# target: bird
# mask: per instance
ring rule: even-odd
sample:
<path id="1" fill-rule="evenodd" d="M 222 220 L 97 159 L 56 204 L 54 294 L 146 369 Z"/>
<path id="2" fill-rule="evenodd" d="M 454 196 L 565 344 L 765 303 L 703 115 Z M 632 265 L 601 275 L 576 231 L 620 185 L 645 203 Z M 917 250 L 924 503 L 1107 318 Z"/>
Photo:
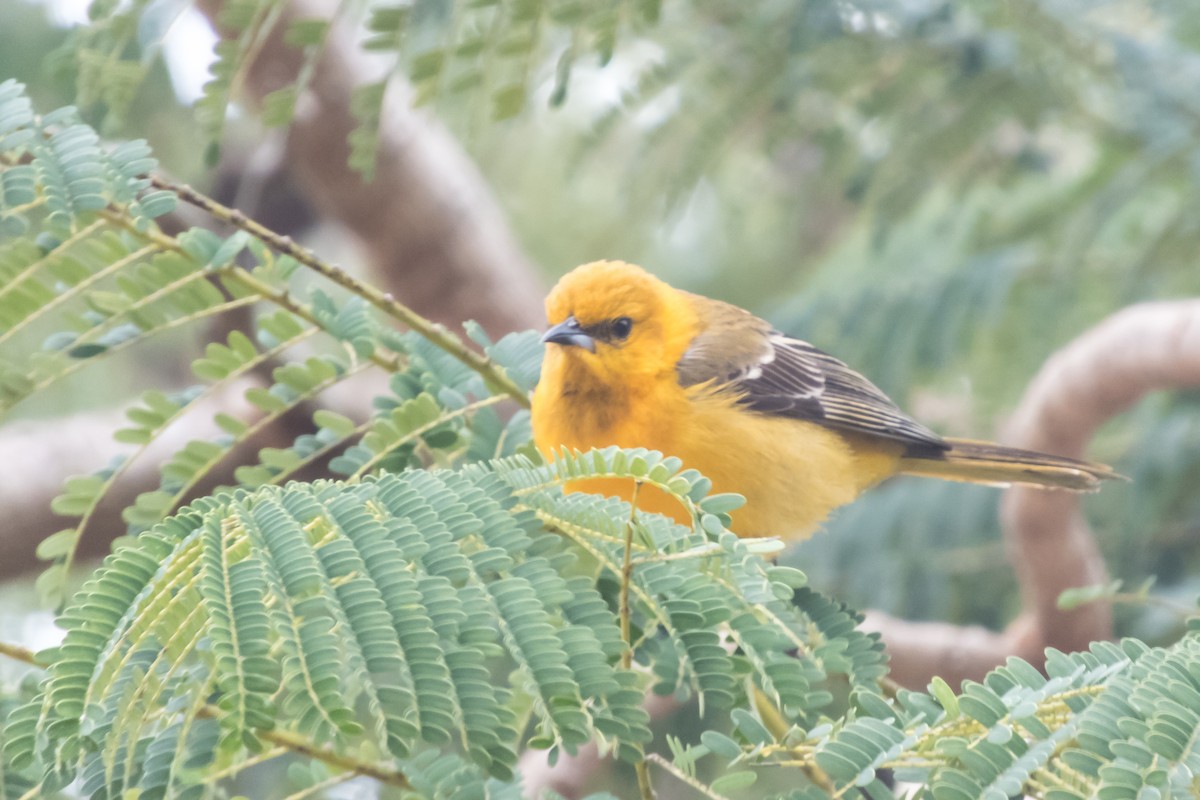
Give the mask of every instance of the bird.
<path id="1" fill-rule="evenodd" d="M 742 494 L 746 503 L 731 513 L 731 529 L 741 537 L 807 538 L 835 510 L 890 476 L 905 474 L 1003 486 L 1014 484 L 1093 492 L 1102 481 L 1120 476 L 1105 465 L 980 441 L 943 437 L 903 412 L 883 391 L 837 358 L 804 341 L 785 335 L 766 321 L 735 305 L 676 289 L 637 265 L 608 259 L 585 264 L 564 275 L 547 295 L 542 372 L 530 402 L 534 444 L 549 462 L 564 453 L 609 447 L 643 448 L 676 457 L 712 481 L 712 492 Z M 591 478 L 567 482 L 564 489 L 635 498 L 638 511 L 663 513 L 688 526 L 694 514 L 669 493 L 622 478 Z"/>

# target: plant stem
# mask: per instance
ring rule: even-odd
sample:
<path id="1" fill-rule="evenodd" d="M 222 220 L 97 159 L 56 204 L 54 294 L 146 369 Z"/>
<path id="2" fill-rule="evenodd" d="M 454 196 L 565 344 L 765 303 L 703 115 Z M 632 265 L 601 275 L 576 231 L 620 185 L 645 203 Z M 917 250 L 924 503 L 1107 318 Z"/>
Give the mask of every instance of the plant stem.
<path id="1" fill-rule="evenodd" d="M 654 791 L 649 772 L 649 762 L 645 759 L 638 761 L 635 765 L 635 771 L 637 778 L 641 800 L 655 800 L 656 796 Z M 651 753 L 646 758 L 652 757 L 656 754 Z"/>
<path id="2" fill-rule="evenodd" d="M 38 661 L 33 650 L 17 644 L 0 641 L 0 655 L 6 656 L 12 659 L 20 661 L 34 666 L 45 667 L 46 665 Z"/>
<path id="3" fill-rule="evenodd" d="M 432 322 L 396 300 L 393 296 L 359 280 L 342 269 L 319 258 L 308 249 L 296 244 L 291 238 L 274 232 L 235 209 L 228 208 L 186 185 L 176 184 L 158 176 L 150 176 L 155 187 L 176 193 L 180 199 L 253 236 L 279 252 L 287 255 L 331 281 L 361 297 L 384 313 L 411 328 L 476 372 L 495 390 L 506 394 L 526 408 L 530 405 L 529 397 L 505 372 L 487 357 L 467 347 L 461 339 L 442 325 Z"/>
<path id="4" fill-rule="evenodd" d="M 715 792 L 705 784 L 677 768 L 673 763 L 657 753 L 652 753 L 647 756 L 647 763 L 652 762 L 711 800 L 727 800 L 724 796 Z"/>
<path id="5" fill-rule="evenodd" d="M 761 721 L 771 734 L 774 739 L 779 742 L 783 741 L 791 727 L 784 716 L 762 689 L 752 683 L 751 688 L 751 699 Z"/>
<path id="6" fill-rule="evenodd" d="M 638 496 L 642 485 L 642 481 L 635 481 L 630 504 L 630 513 L 626 524 L 619 604 L 619 619 L 622 638 L 626 645 L 622 655 L 621 664 L 624 669 L 629 669 L 632 664 L 631 611 L 629 596 L 633 570 L 632 547 Z"/>
<path id="7" fill-rule="evenodd" d="M 247 288 L 259 295 L 264 300 L 275 304 L 304 320 L 320 330 L 326 330 L 324 325 L 308 306 L 293 297 L 287 289 L 277 289 L 261 280 L 245 269 L 234 265 L 217 270 L 222 276 L 241 283 Z M 369 359 L 390 373 L 399 371 L 403 363 L 397 358 L 381 355 L 377 352 L 373 352 Z"/>
<path id="8" fill-rule="evenodd" d="M 383 783 L 407 789 L 413 788 L 403 773 L 379 764 L 364 761 L 335 752 L 289 731 L 274 729 L 270 730 L 256 730 L 255 734 L 265 741 L 317 760 L 339 769 L 375 779 Z M 38 660 L 33 650 L 14 643 L 0 641 L 0 654 L 21 662 L 44 668 L 50 666 Z M 214 705 L 205 705 L 201 710 L 201 716 L 219 720 L 223 713 Z"/>
<path id="9" fill-rule="evenodd" d="M 1161 596 L 1148 594 L 1128 592 L 1118 592 L 1105 597 L 1096 598 L 1096 602 L 1106 599 L 1115 604 L 1124 604 L 1138 606 L 1155 606 L 1169 611 L 1180 617 L 1186 618 L 1194 616 L 1198 613 L 1197 607 L 1182 604 Z"/>
<path id="10" fill-rule="evenodd" d="M 619 616 L 621 633 L 625 646 L 621 659 L 621 668 L 629 670 L 632 666 L 633 647 L 631 629 L 630 589 L 634 564 L 632 556 L 634 531 L 638 496 L 642 485 L 642 481 L 635 481 L 630 503 L 630 514 L 626 523 L 619 603 Z M 652 800 L 656 797 L 650 777 L 648 760 L 643 759 L 634 764 L 641 800 Z"/>
<path id="11" fill-rule="evenodd" d="M 327 748 L 316 744 L 292 732 L 280 730 L 258 730 L 254 733 L 263 740 L 317 760 L 336 768 L 374 779 L 386 784 L 406 789 L 412 788 L 407 778 L 403 773 L 379 764 L 364 761 L 335 752 Z"/>

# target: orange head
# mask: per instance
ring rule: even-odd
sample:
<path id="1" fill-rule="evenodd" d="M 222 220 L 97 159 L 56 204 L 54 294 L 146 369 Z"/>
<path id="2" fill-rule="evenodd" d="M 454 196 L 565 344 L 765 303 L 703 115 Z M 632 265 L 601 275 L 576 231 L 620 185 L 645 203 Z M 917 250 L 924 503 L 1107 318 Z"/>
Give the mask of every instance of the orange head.
<path id="1" fill-rule="evenodd" d="M 549 344 L 547 359 L 573 371 L 583 370 L 602 382 L 621 381 L 658 374 L 673 373 L 676 364 L 697 331 L 697 320 L 687 296 L 635 265 L 616 261 L 598 261 L 580 266 L 561 278 L 546 300 L 546 311 L 550 327 L 542 339 Z"/>

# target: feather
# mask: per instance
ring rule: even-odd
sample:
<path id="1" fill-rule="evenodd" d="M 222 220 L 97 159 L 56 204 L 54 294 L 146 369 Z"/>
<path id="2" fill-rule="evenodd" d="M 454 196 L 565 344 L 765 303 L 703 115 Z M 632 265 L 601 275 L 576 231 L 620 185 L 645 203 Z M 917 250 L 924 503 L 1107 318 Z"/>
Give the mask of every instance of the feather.
<path id="1" fill-rule="evenodd" d="M 693 340 L 676 367 L 681 385 L 688 386 L 709 383 L 719 391 L 734 392 L 743 406 L 763 414 L 811 421 L 833 428 L 895 440 L 909 446 L 911 456 L 934 455 L 950 448 L 940 436 L 907 415 L 873 383 L 838 359 L 801 340 L 788 337 L 752 314 L 729 304 L 692 295 L 693 302 L 705 306 L 698 316 L 708 324 Z"/>
<path id="2" fill-rule="evenodd" d="M 949 449 L 935 457 L 907 457 L 900 459 L 899 472 L 949 480 L 1005 486 L 1020 484 L 1088 492 L 1099 490 L 1102 480 L 1126 479 L 1107 466 L 1071 458 L 966 439 L 946 439 Z"/>

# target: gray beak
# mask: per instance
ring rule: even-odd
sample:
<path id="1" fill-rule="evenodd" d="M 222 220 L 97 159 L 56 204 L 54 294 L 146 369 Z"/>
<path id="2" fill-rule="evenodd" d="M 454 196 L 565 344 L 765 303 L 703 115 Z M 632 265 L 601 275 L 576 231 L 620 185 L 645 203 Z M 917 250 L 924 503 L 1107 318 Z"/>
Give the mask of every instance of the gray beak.
<path id="1" fill-rule="evenodd" d="M 550 328 L 542 337 L 542 342 L 581 347 L 593 353 L 595 352 L 595 340 L 583 328 L 573 315 L 560 323 Z"/>

